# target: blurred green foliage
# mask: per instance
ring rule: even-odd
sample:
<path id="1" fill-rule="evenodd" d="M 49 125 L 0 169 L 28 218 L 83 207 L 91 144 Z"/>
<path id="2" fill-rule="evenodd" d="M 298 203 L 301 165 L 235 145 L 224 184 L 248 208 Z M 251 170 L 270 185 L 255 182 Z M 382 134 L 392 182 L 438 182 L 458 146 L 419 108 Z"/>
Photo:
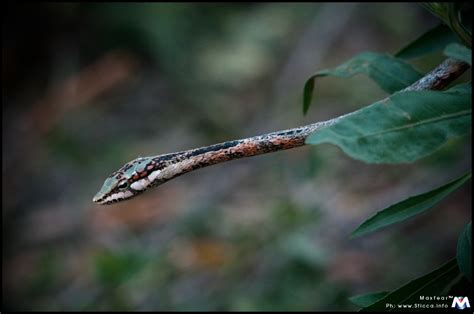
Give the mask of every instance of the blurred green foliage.
<path id="1" fill-rule="evenodd" d="M 97 279 L 105 286 L 115 287 L 129 279 L 141 269 L 145 261 L 143 257 L 138 254 L 126 253 L 103 252 L 98 255 L 94 263 L 96 268 Z"/>

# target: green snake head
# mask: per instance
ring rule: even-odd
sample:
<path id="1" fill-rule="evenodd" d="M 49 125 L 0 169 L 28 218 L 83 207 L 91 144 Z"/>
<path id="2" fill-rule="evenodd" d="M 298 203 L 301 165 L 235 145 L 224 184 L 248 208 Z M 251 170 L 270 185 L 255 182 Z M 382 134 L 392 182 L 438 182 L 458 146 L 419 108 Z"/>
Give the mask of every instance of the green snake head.
<path id="1" fill-rule="evenodd" d="M 105 181 L 100 190 L 93 198 L 93 202 L 103 205 L 107 205 L 131 198 L 151 188 L 159 185 L 175 177 L 191 170 L 198 160 L 184 158 L 186 152 L 180 153 L 167 154 L 151 157 L 141 157 L 129 162 L 108 177 Z"/>
<path id="2" fill-rule="evenodd" d="M 132 197 L 144 191 L 151 185 L 156 185 L 157 180 L 161 171 L 153 157 L 141 157 L 129 162 L 106 179 L 99 192 L 93 197 L 93 202 L 104 205 L 121 201 Z"/>

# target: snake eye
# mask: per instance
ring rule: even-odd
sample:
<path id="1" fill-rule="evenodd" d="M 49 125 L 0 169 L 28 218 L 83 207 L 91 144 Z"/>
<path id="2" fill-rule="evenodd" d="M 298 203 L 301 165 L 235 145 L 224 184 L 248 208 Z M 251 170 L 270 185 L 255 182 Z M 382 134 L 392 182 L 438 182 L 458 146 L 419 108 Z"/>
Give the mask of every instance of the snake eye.
<path id="1" fill-rule="evenodd" d="M 128 186 L 128 181 L 126 180 L 121 181 L 118 185 L 118 188 L 122 190 L 123 189 L 127 188 Z"/>

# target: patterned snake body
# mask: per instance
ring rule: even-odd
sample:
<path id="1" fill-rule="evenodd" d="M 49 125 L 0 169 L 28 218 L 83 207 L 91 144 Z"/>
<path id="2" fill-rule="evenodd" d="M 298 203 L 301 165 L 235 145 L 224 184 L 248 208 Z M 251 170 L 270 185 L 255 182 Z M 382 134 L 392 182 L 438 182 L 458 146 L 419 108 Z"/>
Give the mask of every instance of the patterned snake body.
<path id="1" fill-rule="evenodd" d="M 213 145 L 180 152 L 149 157 L 141 157 L 129 162 L 110 176 L 104 183 L 101 189 L 92 200 L 99 204 L 110 204 L 131 198 L 153 187 L 160 185 L 173 178 L 196 169 L 219 163 L 240 158 L 253 156 L 303 146 L 307 136 L 320 127 L 331 124 L 327 121 L 287 130 L 275 132 L 253 137 L 225 142 Z"/>
<path id="2" fill-rule="evenodd" d="M 110 204 L 131 198 L 151 188 L 159 185 L 169 180 L 192 170 L 235 159 L 288 149 L 305 145 L 305 139 L 312 133 L 322 127 L 334 124 L 341 119 L 350 115 L 350 113 L 333 119 L 297 128 L 275 132 L 239 140 L 230 141 L 213 145 L 180 152 L 149 157 L 138 158 L 126 164 L 107 178 L 99 192 L 94 196 L 93 201 L 99 204 Z M 469 65 L 458 60 L 448 58 L 436 68 L 417 81 L 400 92 L 422 90 L 438 90 L 442 89 L 468 69 Z"/>

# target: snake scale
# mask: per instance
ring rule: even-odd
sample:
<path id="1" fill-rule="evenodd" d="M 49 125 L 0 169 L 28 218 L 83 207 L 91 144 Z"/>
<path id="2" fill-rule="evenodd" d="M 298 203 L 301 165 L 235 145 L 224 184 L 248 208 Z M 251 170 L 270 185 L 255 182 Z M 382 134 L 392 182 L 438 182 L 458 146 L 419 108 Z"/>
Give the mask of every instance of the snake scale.
<path id="1" fill-rule="evenodd" d="M 93 198 L 93 202 L 100 204 L 110 204 L 129 199 L 165 182 L 190 171 L 226 161 L 299 147 L 305 145 L 305 139 L 312 133 L 323 127 L 333 124 L 351 113 L 329 120 L 315 123 L 300 127 L 266 134 L 238 140 L 234 140 L 190 150 L 155 156 L 138 158 L 127 163 L 108 177 L 100 190 Z M 431 89 L 436 90 L 442 89 L 465 71 L 469 66 L 465 63 L 452 59 L 446 59 L 443 63 L 419 80 L 402 91 L 407 91 Z"/>

